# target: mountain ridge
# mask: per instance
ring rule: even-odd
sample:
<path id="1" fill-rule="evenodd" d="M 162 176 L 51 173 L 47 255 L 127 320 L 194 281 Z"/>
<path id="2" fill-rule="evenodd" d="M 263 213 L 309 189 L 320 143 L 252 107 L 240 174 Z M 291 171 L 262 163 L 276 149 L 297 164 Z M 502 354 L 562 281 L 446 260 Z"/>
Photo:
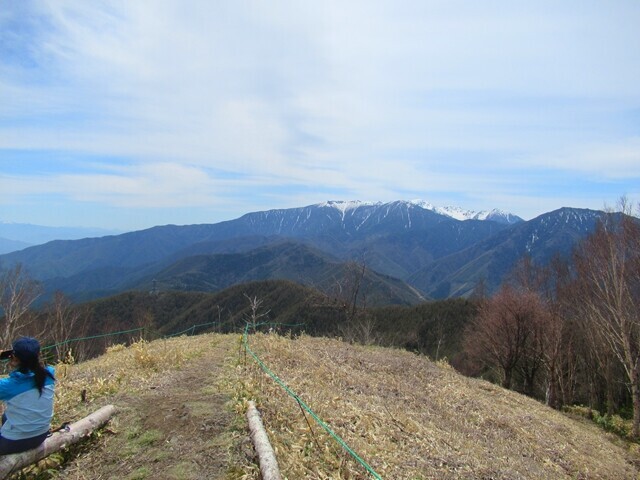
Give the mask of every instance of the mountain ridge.
<path id="1" fill-rule="evenodd" d="M 576 243 L 594 230 L 597 222 L 604 216 L 605 212 L 586 209 L 563 208 L 543 214 L 527 222 L 519 223 L 510 230 L 501 232 L 470 247 L 435 261 L 428 268 L 423 268 L 407 279 L 409 283 L 438 298 L 450 296 L 467 296 L 471 294 L 474 287 L 482 281 L 490 292 L 496 289 L 504 275 L 500 275 L 495 270 L 499 264 L 505 274 L 515 266 L 517 260 L 527 255 L 540 264 L 547 264 L 553 256 L 568 257 Z"/>
<path id="2" fill-rule="evenodd" d="M 181 226 L 167 225 L 119 235 L 88 239 L 56 241 L 0 256 L 0 265 L 7 267 L 21 262 L 34 278 L 44 282 L 49 289 L 58 288 L 70 293 L 88 292 L 87 287 L 112 294 L 126 288 L 143 288 L 138 282 L 194 255 L 242 254 L 235 257 L 237 271 L 226 270 L 224 274 L 237 281 L 274 278 L 294 278 L 290 269 L 286 276 L 273 258 L 263 266 L 264 270 L 259 276 L 246 261 L 252 250 L 263 248 L 271 249 L 283 242 L 297 243 L 335 259 L 339 263 L 354 261 L 365 264 L 368 270 L 407 284 L 421 295 L 436 298 L 469 295 L 476 283 L 488 280 L 489 293 L 498 287 L 518 258 L 527 254 L 546 262 L 556 253 L 566 256 L 578 241 L 588 235 L 604 212 L 581 209 L 562 208 L 527 221 L 517 220 L 513 223 L 493 221 L 488 213 L 484 219 L 459 220 L 414 202 L 400 201 L 383 203 L 330 201 L 310 206 L 248 213 L 236 219 L 218 223 Z M 215 277 L 217 271 L 203 267 L 210 277 Z M 220 257 L 213 262 L 222 268 Z M 213 286 L 213 280 L 201 284 Z M 190 282 L 185 288 L 194 288 Z"/>

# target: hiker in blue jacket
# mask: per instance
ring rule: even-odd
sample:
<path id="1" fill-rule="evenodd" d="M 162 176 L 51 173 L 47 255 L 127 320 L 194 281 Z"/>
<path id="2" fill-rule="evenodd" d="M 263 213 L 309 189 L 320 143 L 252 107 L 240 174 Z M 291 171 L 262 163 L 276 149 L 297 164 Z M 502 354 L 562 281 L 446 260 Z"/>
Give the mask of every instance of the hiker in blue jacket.
<path id="1" fill-rule="evenodd" d="M 7 378 L 0 379 L 0 398 L 5 404 L 5 410 L 2 416 L 2 426 L 0 430 L 0 455 L 25 451 L 39 446 L 46 438 L 48 434 L 53 413 L 54 385 L 55 381 L 53 368 L 44 366 L 40 360 L 40 344 L 35 338 L 27 337 L 21 337 L 14 342 L 11 350 L 3 353 L 9 360 L 9 366 L 13 369 Z"/>

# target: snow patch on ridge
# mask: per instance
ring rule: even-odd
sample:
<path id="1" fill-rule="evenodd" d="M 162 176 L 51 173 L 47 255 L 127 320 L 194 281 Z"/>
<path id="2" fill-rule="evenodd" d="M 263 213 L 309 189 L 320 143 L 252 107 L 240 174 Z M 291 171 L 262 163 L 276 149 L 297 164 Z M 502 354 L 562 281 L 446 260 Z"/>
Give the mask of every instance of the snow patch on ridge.
<path id="1" fill-rule="evenodd" d="M 481 211 L 467 210 L 454 206 L 449 206 L 439 207 L 422 200 L 411 200 L 411 204 L 460 221 L 473 220 L 491 220 L 509 224 L 516 223 L 522 220 L 517 216 L 507 212 L 497 209 L 487 210 Z"/>
<path id="2" fill-rule="evenodd" d="M 382 205 L 382 202 L 371 202 L 355 200 L 353 201 L 329 201 L 317 204 L 318 207 L 331 207 L 336 209 L 344 215 L 346 211 L 358 208 L 364 206 L 377 206 Z"/>

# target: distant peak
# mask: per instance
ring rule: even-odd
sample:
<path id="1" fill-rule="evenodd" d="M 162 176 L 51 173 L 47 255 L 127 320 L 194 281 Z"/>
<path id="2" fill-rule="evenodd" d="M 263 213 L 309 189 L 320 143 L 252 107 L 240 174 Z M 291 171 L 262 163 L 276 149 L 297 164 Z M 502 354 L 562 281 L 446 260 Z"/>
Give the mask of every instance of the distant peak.
<path id="1" fill-rule="evenodd" d="M 420 199 L 413 199 L 415 200 L 410 200 L 408 203 L 412 205 L 417 206 L 426 210 L 430 210 L 432 211 L 437 207 L 435 207 L 430 203 Z"/>
<path id="2" fill-rule="evenodd" d="M 423 200 L 415 199 L 407 202 L 418 207 L 461 221 L 472 220 L 488 220 L 501 223 L 512 224 L 523 221 L 523 219 L 513 214 L 497 209 L 477 211 L 464 209 L 456 206 L 436 206 Z"/>
<path id="3" fill-rule="evenodd" d="M 518 216 L 508 212 L 498 209 L 493 209 L 491 210 L 478 212 L 474 218 L 480 220 L 490 220 L 509 224 L 518 223 L 524 220 Z"/>
<path id="4" fill-rule="evenodd" d="M 333 200 L 329 200 L 329 201 L 317 204 L 316 206 L 321 207 L 329 207 L 334 208 L 342 212 L 349 210 L 358 208 L 364 206 L 373 206 L 380 205 L 382 202 L 372 202 L 356 200 L 349 201 Z"/>
<path id="5" fill-rule="evenodd" d="M 523 221 L 522 218 L 510 213 L 497 209 L 479 211 L 469 210 L 454 206 L 445 206 L 443 207 L 435 206 L 429 202 L 419 199 L 414 199 L 409 201 L 375 202 L 355 200 L 348 201 L 338 200 L 331 200 L 314 205 L 316 207 L 324 208 L 329 207 L 340 211 L 343 215 L 348 211 L 363 207 L 376 207 L 384 205 L 397 204 L 408 206 L 421 208 L 448 217 L 461 221 L 472 220 L 488 220 L 500 223 L 511 224 L 517 223 Z"/>

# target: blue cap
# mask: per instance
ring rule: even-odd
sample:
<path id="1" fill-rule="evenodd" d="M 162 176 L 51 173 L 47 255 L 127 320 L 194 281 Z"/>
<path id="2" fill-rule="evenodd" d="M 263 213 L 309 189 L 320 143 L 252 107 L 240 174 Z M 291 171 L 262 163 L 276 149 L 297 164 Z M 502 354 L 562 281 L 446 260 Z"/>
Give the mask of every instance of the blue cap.
<path id="1" fill-rule="evenodd" d="M 31 359 L 37 359 L 40 351 L 40 345 L 38 341 L 34 338 L 30 337 L 22 337 L 13 342 L 13 353 L 19 360 L 23 361 L 27 361 Z"/>

